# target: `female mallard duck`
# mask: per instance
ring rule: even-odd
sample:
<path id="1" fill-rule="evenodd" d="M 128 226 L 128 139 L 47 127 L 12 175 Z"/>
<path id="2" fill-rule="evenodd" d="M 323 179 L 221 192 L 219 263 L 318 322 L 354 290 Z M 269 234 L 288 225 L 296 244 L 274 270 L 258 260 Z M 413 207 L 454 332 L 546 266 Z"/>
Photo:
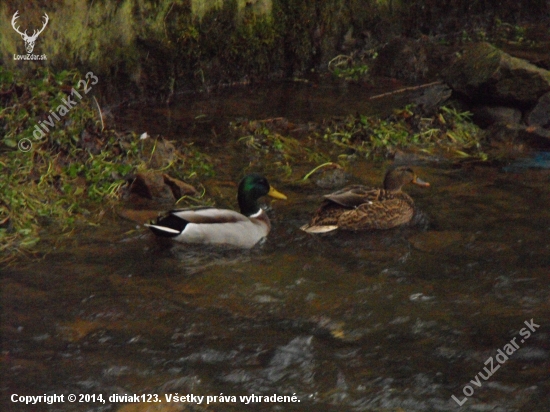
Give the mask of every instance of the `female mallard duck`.
<path id="1" fill-rule="evenodd" d="M 414 202 L 412 198 L 401 190 L 404 185 L 411 183 L 425 187 L 429 186 L 428 182 L 421 181 L 410 168 L 402 166 L 389 170 L 386 174 L 384 181 L 384 189 L 373 188 L 357 185 L 347 187 L 339 191 L 324 196 L 325 200 L 317 211 L 309 224 L 305 225 L 301 229 L 310 233 L 325 233 L 336 229 L 355 230 L 388 229 L 407 223 L 411 220 L 414 212 Z"/>
<path id="2" fill-rule="evenodd" d="M 179 209 L 170 211 L 164 216 L 159 218 L 156 223 L 146 225 L 158 236 L 171 238 L 177 241 L 187 243 L 212 244 L 221 244 L 244 248 L 251 248 L 269 233 L 271 227 L 269 219 L 266 213 L 258 204 L 258 198 L 267 195 L 280 199 L 286 199 L 286 196 L 280 193 L 270 186 L 266 178 L 257 174 L 249 174 L 242 179 L 238 188 L 238 201 L 241 213 L 235 211 L 208 207 L 188 209 Z"/>

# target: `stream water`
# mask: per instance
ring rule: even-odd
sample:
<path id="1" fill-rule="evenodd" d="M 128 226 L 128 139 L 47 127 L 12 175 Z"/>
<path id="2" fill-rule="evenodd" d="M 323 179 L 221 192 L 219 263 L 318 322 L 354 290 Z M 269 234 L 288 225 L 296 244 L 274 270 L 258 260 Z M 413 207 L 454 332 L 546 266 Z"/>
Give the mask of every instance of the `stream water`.
<path id="1" fill-rule="evenodd" d="M 270 203 L 267 208 L 274 227 L 265 244 L 248 251 L 159 244 L 146 230 L 120 218 L 63 239 L 42 259 L 2 269 L 2 411 L 177 411 L 181 410 L 256 411 L 550 411 L 550 281 L 550 172 L 546 154 L 540 154 L 503 167 L 476 163 L 424 162 L 413 165 L 417 173 L 432 184 L 430 188 L 405 187 L 429 221 L 426 225 L 372 233 L 332 233 L 315 237 L 299 230 L 317 207 L 320 197 L 328 190 L 310 186 L 306 189 L 274 181 L 290 200 Z M 284 116 L 305 122 L 327 115 L 382 110 L 368 106 L 359 86 L 315 88 L 285 84 L 274 88 L 233 90 L 188 100 L 174 109 L 134 109 L 123 112 L 120 121 L 137 130 L 184 140 L 192 123 L 201 117 L 210 131 L 209 118 L 227 121 L 245 115 L 250 118 Z M 364 184 L 378 184 L 388 163 L 354 162 L 347 171 Z M 26 405 L 11 399 L 15 395 L 64 395 L 63 403 Z M 157 403 L 111 403 L 132 394 L 146 394 L 146 400 L 162 400 Z M 183 402 L 167 402 L 165 395 L 201 395 Z M 229 164 L 226 181 L 240 178 Z M 245 404 L 251 394 L 261 396 L 260 402 Z M 77 394 L 77 402 L 67 402 L 68 394 Z"/>

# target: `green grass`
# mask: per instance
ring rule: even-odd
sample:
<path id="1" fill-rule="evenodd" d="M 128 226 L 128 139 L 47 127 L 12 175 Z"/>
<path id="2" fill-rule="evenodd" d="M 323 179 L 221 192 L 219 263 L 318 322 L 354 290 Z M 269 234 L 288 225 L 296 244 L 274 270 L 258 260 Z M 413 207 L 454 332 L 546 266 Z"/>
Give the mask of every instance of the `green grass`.
<path id="1" fill-rule="evenodd" d="M 471 121 L 471 114 L 467 112 L 460 112 L 450 107 L 442 106 L 434 117 L 424 117 L 415 113 L 413 105 L 403 109 L 394 111 L 393 115 L 384 119 L 377 117 L 369 117 L 362 115 L 351 115 L 342 120 L 334 120 L 329 123 L 322 136 L 324 140 L 345 150 L 371 159 L 386 158 L 391 157 L 397 150 L 414 148 L 429 152 L 444 151 L 451 157 L 477 157 L 482 159 L 487 157 L 480 148 L 484 133 Z"/>
<path id="2" fill-rule="evenodd" d="M 308 124 L 309 132 L 300 134 L 296 137 L 291 136 L 289 127 L 300 128 L 300 125 L 291 125 L 284 119 L 270 119 L 262 121 L 246 121 L 232 124 L 232 130 L 239 144 L 250 153 L 262 156 L 264 164 L 271 165 L 275 173 L 280 173 L 276 169 L 284 165 L 287 178 L 296 165 L 305 165 L 309 167 L 332 162 L 344 164 L 350 156 L 358 156 L 372 160 L 389 159 L 399 150 L 418 150 L 428 154 L 438 154 L 451 158 L 475 158 L 484 160 L 488 157 L 482 150 L 483 133 L 471 120 L 471 113 L 459 111 L 451 107 L 442 106 L 438 113 L 431 117 L 424 117 L 416 111 L 412 105 L 403 109 L 395 110 L 391 116 L 383 119 L 377 116 L 351 115 L 341 118 L 328 119 L 319 124 Z"/>
<path id="3" fill-rule="evenodd" d="M 30 252 L 40 239 L 42 229 L 47 228 L 50 233 L 64 233 L 73 229 L 78 222 L 85 224 L 96 224 L 107 209 L 115 205 L 132 174 L 150 169 L 151 148 L 147 149 L 136 133 L 120 133 L 115 130 L 104 129 L 95 103 L 78 88 L 80 80 L 86 78 L 76 71 L 64 71 L 57 73 L 42 69 L 27 77 L 22 77 L 0 67 L 0 88 L 3 108 L 0 112 L 0 217 L 0 260 L 9 260 L 21 253 Z M 215 173 L 209 159 L 190 143 L 177 150 L 170 164 L 162 166 L 162 171 L 180 179 L 186 179 L 193 176 L 207 176 Z M 83 97 L 65 115 L 60 118 L 39 141 L 33 135 L 35 126 L 49 116 L 71 92 L 74 87 Z M 31 143 L 30 151 L 21 151 L 18 145 L 24 139 Z"/>

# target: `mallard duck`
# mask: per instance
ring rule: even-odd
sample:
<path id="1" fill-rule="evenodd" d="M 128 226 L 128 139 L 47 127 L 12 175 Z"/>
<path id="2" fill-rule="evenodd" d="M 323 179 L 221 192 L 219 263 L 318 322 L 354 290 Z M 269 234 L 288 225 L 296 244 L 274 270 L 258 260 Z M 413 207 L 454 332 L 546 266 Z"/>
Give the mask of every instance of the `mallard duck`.
<path id="1" fill-rule="evenodd" d="M 414 212 L 414 202 L 412 198 L 401 190 L 404 185 L 411 183 L 425 187 L 429 186 L 428 182 L 421 181 L 409 167 L 402 166 L 390 170 L 385 174 L 383 188 L 372 188 L 359 185 L 350 186 L 338 191 L 324 196 L 325 200 L 315 214 L 309 224 L 304 225 L 301 229 L 310 233 L 324 233 L 337 229 L 354 230 L 388 229 L 410 222 Z"/>
<path id="2" fill-rule="evenodd" d="M 206 207 L 187 209 L 180 209 L 169 211 L 165 216 L 158 218 L 156 223 L 146 225 L 158 236 L 171 238 L 176 241 L 187 243 L 226 245 L 244 248 L 251 248 L 269 233 L 271 227 L 268 215 L 258 204 L 258 198 L 267 195 L 279 199 L 286 199 L 286 196 L 271 187 L 266 178 L 257 174 L 249 174 L 242 179 L 238 187 L 238 201 L 241 213 L 232 210 L 220 209 L 212 207 Z"/>

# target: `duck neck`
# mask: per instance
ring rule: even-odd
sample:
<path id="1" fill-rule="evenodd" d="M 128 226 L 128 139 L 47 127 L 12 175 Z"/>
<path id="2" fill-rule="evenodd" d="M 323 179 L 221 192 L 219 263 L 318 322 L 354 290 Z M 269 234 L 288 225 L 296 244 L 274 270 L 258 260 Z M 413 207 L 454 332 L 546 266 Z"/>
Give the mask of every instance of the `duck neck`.
<path id="1" fill-rule="evenodd" d="M 238 201 L 241 213 L 242 214 L 248 217 L 255 214 L 259 212 L 261 208 L 260 207 L 256 198 L 255 198 L 249 193 L 243 192 L 239 192 L 238 197 Z"/>
<path id="2" fill-rule="evenodd" d="M 403 184 L 390 174 L 389 174 L 385 177 L 383 185 L 385 190 L 389 192 L 400 192 L 402 188 Z"/>

